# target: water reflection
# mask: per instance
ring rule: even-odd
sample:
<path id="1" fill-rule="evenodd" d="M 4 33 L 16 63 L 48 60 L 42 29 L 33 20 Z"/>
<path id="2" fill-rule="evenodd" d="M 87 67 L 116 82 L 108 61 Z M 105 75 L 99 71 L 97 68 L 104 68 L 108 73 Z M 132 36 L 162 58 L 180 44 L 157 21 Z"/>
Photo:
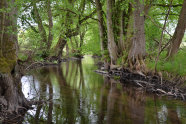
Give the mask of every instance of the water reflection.
<path id="1" fill-rule="evenodd" d="M 30 76 L 26 76 L 22 78 L 23 87 L 23 91 L 26 96 L 30 99 L 35 99 L 46 102 L 39 104 L 37 107 L 36 105 L 34 110 L 29 111 L 25 117 L 25 123 L 36 124 L 50 124 L 54 123 L 59 124 L 73 124 L 77 123 L 86 124 L 90 123 L 107 124 L 141 124 L 145 123 L 149 124 L 159 124 L 170 123 L 174 124 L 178 123 L 186 123 L 186 104 L 182 102 L 174 101 L 167 100 L 163 98 L 159 99 L 154 96 L 148 96 L 140 89 L 136 88 L 126 85 L 120 83 L 112 79 L 107 78 L 97 74 L 92 71 L 96 69 L 96 66 L 93 64 L 94 60 L 90 58 L 87 58 L 81 61 L 72 61 L 64 63 L 60 66 L 53 66 L 45 68 L 41 68 L 30 72 Z"/>

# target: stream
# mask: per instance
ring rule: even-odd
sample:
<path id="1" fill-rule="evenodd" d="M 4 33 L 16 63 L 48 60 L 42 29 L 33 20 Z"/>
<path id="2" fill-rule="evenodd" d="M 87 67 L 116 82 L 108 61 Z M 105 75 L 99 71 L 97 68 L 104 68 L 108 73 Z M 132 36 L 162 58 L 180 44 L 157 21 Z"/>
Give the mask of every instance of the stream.
<path id="1" fill-rule="evenodd" d="M 186 124 L 186 102 L 176 100 L 165 97 L 158 97 L 157 95 L 147 94 L 140 88 L 135 87 L 127 84 L 125 82 L 121 82 L 105 77 L 94 72 L 98 68 L 95 64 L 97 60 L 92 58 L 89 56 L 85 56 L 85 58 L 81 60 L 73 60 L 61 63 L 61 65 L 57 66 L 52 66 L 44 67 L 32 70 L 26 75 L 22 77 L 21 81 L 22 83 L 22 90 L 26 98 L 29 99 L 44 101 L 43 103 L 33 107 L 35 108 L 27 112 L 24 119 L 24 124 L 70 124 Z"/>

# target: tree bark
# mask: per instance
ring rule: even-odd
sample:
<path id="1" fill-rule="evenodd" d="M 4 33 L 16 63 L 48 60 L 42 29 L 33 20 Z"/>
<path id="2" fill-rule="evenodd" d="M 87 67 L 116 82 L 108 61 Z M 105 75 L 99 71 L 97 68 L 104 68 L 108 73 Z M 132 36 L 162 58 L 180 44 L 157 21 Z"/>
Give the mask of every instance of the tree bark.
<path id="1" fill-rule="evenodd" d="M 139 66 L 137 65 L 142 64 L 144 64 L 143 61 L 141 64 L 140 62 L 139 60 L 143 60 L 143 58 L 146 54 L 145 45 L 145 39 L 144 22 L 144 0 L 142 4 L 140 0 L 134 0 L 135 4 L 133 4 L 133 6 L 135 10 L 134 9 L 132 16 L 133 14 L 133 20 L 134 18 L 133 25 L 133 33 L 132 33 L 133 35 L 131 39 L 131 46 L 128 57 L 130 66 L 133 65 Z"/>
<path id="2" fill-rule="evenodd" d="M 62 38 L 61 34 L 58 41 L 58 45 L 57 43 L 56 48 L 58 52 L 57 51 L 58 56 L 57 54 L 58 58 L 59 63 L 61 60 L 63 50 L 67 42 L 68 41 L 63 38 Z"/>
<path id="3" fill-rule="evenodd" d="M 48 15 L 49 27 L 49 34 L 48 38 L 47 49 L 50 49 L 52 43 L 53 37 L 52 28 L 53 30 L 53 20 L 52 15 L 51 4 L 50 0 L 47 0 L 47 11 Z"/>
<path id="4" fill-rule="evenodd" d="M 132 8 L 132 4 L 130 3 L 129 2 L 128 15 L 128 21 L 126 25 L 127 28 L 125 33 L 126 37 L 125 44 L 125 48 L 128 53 L 129 49 L 130 51 L 131 43 L 134 33 L 133 32 L 134 28 L 133 30 L 134 16 L 134 12 Z"/>
<path id="5" fill-rule="evenodd" d="M 114 64 L 116 64 L 118 53 L 118 49 L 115 42 L 113 29 L 112 14 L 112 8 L 113 10 L 112 5 L 112 0 L 107 0 L 107 25 L 108 35 L 107 33 L 108 39 L 108 47 L 109 53 L 111 60 L 111 65 Z"/>
<path id="6" fill-rule="evenodd" d="M 104 52 L 103 51 L 107 49 L 107 37 L 106 26 L 104 25 L 106 25 L 104 21 L 103 14 L 102 6 L 100 0 L 95 0 L 97 11 L 98 19 L 99 21 L 98 22 L 99 26 L 100 40 L 101 45 L 102 57 L 104 56 Z"/>
<path id="7" fill-rule="evenodd" d="M 4 105 L 7 106 L 9 112 L 18 112 L 19 108 L 23 108 L 27 109 L 29 107 L 29 103 L 24 96 L 22 92 L 20 80 L 21 76 L 17 73 L 18 69 L 16 52 L 17 32 L 17 8 L 16 8 L 11 5 L 15 5 L 14 0 L 9 1 L 3 0 L 1 0 L 0 5 L 0 9 L 3 9 L 10 8 L 10 11 L 6 12 L 0 12 L 1 17 L 4 14 L 5 18 L 0 18 L 0 27 L 4 27 L 5 28 L 0 28 L 1 33 L 3 29 L 4 30 L 0 38 L 2 41 L 3 46 L 1 46 L 2 50 L 2 56 L 0 56 L 0 98 L 0 102 L 4 101 L 3 102 Z"/>
<path id="8" fill-rule="evenodd" d="M 184 1 L 180 14 L 179 18 L 178 23 L 173 36 L 170 42 L 171 42 L 170 47 L 169 45 L 169 50 L 167 56 L 167 57 L 171 57 L 175 55 L 178 51 L 180 47 L 180 45 L 184 36 L 184 35 L 186 28 L 186 20 L 185 22 L 186 18 L 186 0 L 184 0 Z"/>
<path id="9" fill-rule="evenodd" d="M 120 13 L 120 17 L 119 22 L 120 20 L 119 25 L 119 29 L 120 27 L 119 32 L 119 44 L 120 54 L 123 55 L 123 51 L 125 51 L 124 37 L 124 29 L 123 31 L 124 23 L 124 11 L 121 11 Z"/>
<path id="10" fill-rule="evenodd" d="M 32 2 L 33 6 L 34 14 L 36 22 L 38 25 L 39 32 L 42 39 L 42 42 L 45 44 L 43 45 L 47 45 L 47 37 L 46 32 L 44 28 L 42 20 L 39 14 L 39 12 L 36 4 L 36 0 L 35 0 Z M 46 47 L 47 46 L 43 47 L 46 48 Z"/>

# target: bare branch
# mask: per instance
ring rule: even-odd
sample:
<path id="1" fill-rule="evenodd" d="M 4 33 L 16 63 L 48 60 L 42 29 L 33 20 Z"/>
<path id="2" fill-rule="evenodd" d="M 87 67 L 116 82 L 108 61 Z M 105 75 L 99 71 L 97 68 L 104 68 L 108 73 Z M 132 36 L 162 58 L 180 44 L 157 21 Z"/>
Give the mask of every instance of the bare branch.
<path id="1" fill-rule="evenodd" d="M 182 4 L 177 4 L 173 5 L 169 4 L 152 4 L 152 6 L 156 6 L 165 7 L 182 7 L 184 5 Z"/>

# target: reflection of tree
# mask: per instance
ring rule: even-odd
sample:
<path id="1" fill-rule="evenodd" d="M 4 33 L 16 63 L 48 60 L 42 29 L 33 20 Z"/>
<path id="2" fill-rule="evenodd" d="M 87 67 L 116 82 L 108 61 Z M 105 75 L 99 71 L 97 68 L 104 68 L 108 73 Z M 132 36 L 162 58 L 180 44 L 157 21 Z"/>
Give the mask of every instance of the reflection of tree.
<path id="1" fill-rule="evenodd" d="M 38 73 L 38 78 L 40 81 L 40 88 L 39 95 L 40 93 L 39 100 L 40 101 L 42 101 L 44 98 L 44 93 L 46 93 L 46 83 L 45 85 L 46 78 L 49 76 L 47 76 L 45 71 L 47 70 L 45 69 L 43 70 L 41 70 L 43 71 Z M 35 124 L 39 124 L 40 120 L 40 114 L 43 107 L 43 104 L 41 103 L 37 105 L 35 117 Z M 42 72 L 42 76 L 41 74 Z"/>
<path id="2" fill-rule="evenodd" d="M 51 81 L 49 79 L 48 85 L 49 83 L 49 99 L 50 103 L 49 101 L 48 115 L 47 120 L 48 118 L 47 122 L 48 124 L 52 124 L 52 118 L 53 104 L 53 89 Z"/>
<path id="3" fill-rule="evenodd" d="M 52 118 L 53 104 L 53 100 L 52 102 L 53 96 L 53 90 L 51 81 L 49 73 L 49 69 L 45 68 L 42 68 L 39 72 L 34 75 L 36 76 L 37 74 L 37 77 L 40 82 L 39 100 L 39 105 L 38 103 L 36 110 L 35 119 L 34 117 L 35 124 L 39 124 L 41 121 L 46 122 L 49 124 L 53 123 L 52 122 Z M 49 86 L 49 107 L 48 107 L 46 103 L 46 106 L 42 101 L 46 100 L 46 97 L 47 85 Z M 46 116 L 47 114 L 47 118 L 45 118 Z M 46 109 L 47 107 L 49 108 L 47 109 Z M 40 113 L 42 112 L 43 114 Z M 46 115 L 43 115 L 44 114 Z"/>
<path id="4" fill-rule="evenodd" d="M 71 124 L 75 123 L 76 119 L 74 114 L 75 114 L 75 101 L 73 97 L 73 92 L 68 85 L 66 81 L 66 78 L 64 77 L 62 69 L 59 67 L 57 67 L 57 71 L 53 71 L 56 76 L 57 80 L 59 84 L 60 89 L 60 93 L 61 97 L 60 98 L 61 102 L 62 102 L 60 107 L 59 108 L 58 107 L 59 111 L 63 111 L 59 113 L 61 115 L 57 115 L 55 116 L 60 116 L 62 120 L 57 120 L 61 122 L 58 123 L 67 123 Z M 73 102 L 74 104 L 72 104 Z M 67 78 L 67 75 L 66 76 Z"/>
<path id="5" fill-rule="evenodd" d="M 112 79 L 110 79 L 109 83 L 110 87 L 107 99 L 107 122 L 108 124 L 119 123 L 128 123 L 128 120 L 125 119 L 127 115 L 126 110 L 125 112 L 125 107 L 126 107 L 122 98 L 123 96 L 123 90 L 117 86 L 120 85 L 121 87 L 121 84 L 116 81 Z"/>
<path id="6" fill-rule="evenodd" d="M 80 72 L 79 70 L 80 74 L 80 78 L 79 85 L 79 89 L 82 85 L 82 88 L 84 88 L 84 77 L 82 65 L 82 61 L 78 61 L 77 64 L 79 68 Z"/>
<path id="7" fill-rule="evenodd" d="M 170 123 L 175 124 L 181 124 L 181 122 L 179 118 L 178 117 L 178 112 L 177 114 L 176 109 L 170 108 L 168 108 L 168 118 L 170 119 Z"/>
<path id="8" fill-rule="evenodd" d="M 105 95 L 109 93 L 108 92 L 106 89 L 106 85 L 109 83 L 110 83 L 108 78 L 106 76 L 104 79 L 104 83 L 101 89 L 100 104 L 99 112 L 98 117 L 98 121 L 99 123 L 103 123 L 104 118 L 105 116 L 105 112 L 107 109 L 107 95 Z"/>
<path id="9" fill-rule="evenodd" d="M 137 123 L 142 124 L 144 123 L 145 111 L 145 96 L 143 92 L 144 91 L 139 90 L 141 89 L 129 88 L 124 89 L 126 90 L 127 94 L 127 99 L 126 99 L 127 101 L 128 111 L 131 117 L 132 123 L 136 124 Z"/>

